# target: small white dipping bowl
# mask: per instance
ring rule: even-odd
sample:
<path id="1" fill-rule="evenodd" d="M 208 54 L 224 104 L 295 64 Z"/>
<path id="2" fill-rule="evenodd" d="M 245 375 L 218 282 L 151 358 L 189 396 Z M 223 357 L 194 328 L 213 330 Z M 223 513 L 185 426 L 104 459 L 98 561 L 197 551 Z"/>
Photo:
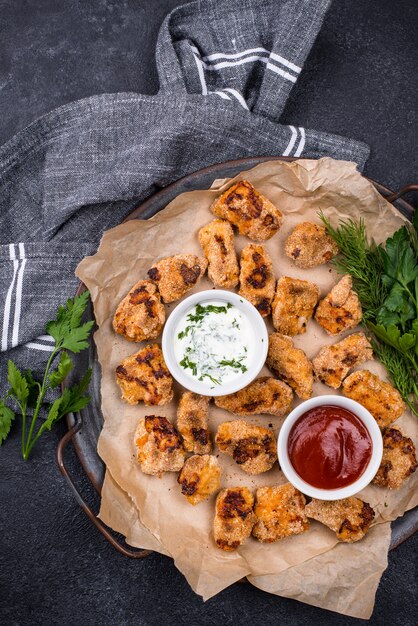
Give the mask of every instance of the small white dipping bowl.
<path id="1" fill-rule="evenodd" d="M 377 472 L 381 462 L 383 450 L 382 436 L 376 421 L 367 409 L 354 400 L 342 396 L 330 395 L 323 395 L 304 401 L 293 410 L 286 418 L 279 433 L 278 442 L 278 458 L 281 469 L 290 483 L 305 495 L 322 500 L 336 500 L 352 496 L 360 491 L 370 483 Z M 324 405 L 341 407 L 352 412 L 359 418 L 366 428 L 372 441 L 372 453 L 369 463 L 361 476 L 351 484 L 341 488 L 333 489 L 323 489 L 312 486 L 300 477 L 295 470 L 290 460 L 288 452 L 288 440 L 290 432 L 296 422 L 304 413 L 313 408 Z"/>
<path id="2" fill-rule="evenodd" d="M 262 317 L 255 307 L 247 300 L 241 296 L 226 290 L 213 289 L 196 293 L 186 298 L 178 304 L 169 316 L 165 324 L 162 337 L 162 349 L 165 362 L 170 372 L 177 382 L 190 391 L 206 396 L 218 396 L 231 394 L 241 389 L 254 380 L 261 370 L 267 357 L 268 347 L 268 335 L 266 325 Z M 189 310 L 198 303 L 202 304 L 212 300 L 228 303 L 234 306 L 246 316 L 252 329 L 252 337 L 248 339 L 255 343 L 254 357 L 248 364 L 248 369 L 234 380 L 228 381 L 209 389 L 208 385 L 188 375 L 176 360 L 174 350 L 175 332 L 181 317 Z"/>

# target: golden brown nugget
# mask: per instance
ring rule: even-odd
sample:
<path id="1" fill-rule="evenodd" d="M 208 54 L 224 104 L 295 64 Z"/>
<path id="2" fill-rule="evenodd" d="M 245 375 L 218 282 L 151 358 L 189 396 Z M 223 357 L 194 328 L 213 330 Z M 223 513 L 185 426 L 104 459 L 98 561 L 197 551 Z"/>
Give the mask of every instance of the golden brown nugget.
<path id="1" fill-rule="evenodd" d="M 271 238 L 280 229 L 283 219 L 282 213 L 264 196 L 257 191 L 250 182 L 244 180 L 236 183 L 230 187 L 217 198 L 210 208 L 216 216 L 227 220 L 237 227 L 240 234 L 245 235 L 251 239 L 257 241 L 263 241 Z"/>
<path id="2" fill-rule="evenodd" d="M 264 247 L 256 244 L 249 244 L 241 251 L 240 268 L 240 274 L 239 279 L 240 283 L 239 294 L 246 298 L 255 306 L 262 316 L 266 316 L 270 314 L 271 310 L 271 303 L 273 299 L 275 291 L 275 281 L 271 259 Z"/>
<path id="3" fill-rule="evenodd" d="M 367 503 L 356 497 L 351 497 L 334 501 L 324 501 L 313 499 L 305 508 L 305 512 L 308 517 L 312 518 L 325 525 L 336 533 L 338 539 L 343 542 L 352 543 L 360 540 L 364 537 L 375 517 L 375 513 L 372 507 Z"/>
<path id="4" fill-rule="evenodd" d="M 260 377 L 238 392 L 224 396 L 215 397 L 215 404 L 219 407 L 241 416 L 246 416 L 260 414 L 268 414 L 282 417 L 289 411 L 293 397 L 292 389 L 285 382 L 269 377 Z"/>
<path id="5" fill-rule="evenodd" d="M 271 469 L 277 459 L 277 452 L 276 439 L 273 430 L 266 428 L 250 424 L 243 420 L 234 420 L 236 421 L 225 422 L 219 425 L 215 441 L 221 451 L 231 456 L 238 465 L 248 474 L 258 474 L 263 473 Z"/>
<path id="6" fill-rule="evenodd" d="M 230 289 L 238 285 L 239 268 L 234 243 L 234 235 L 232 227 L 227 220 L 216 219 L 211 222 L 200 229 L 198 236 L 205 255 L 208 261 L 208 276 L 215 286 Z"/>
<path id="7" fill-rule="evenodd" d="M 116 381 L 122 392 L 122 398 L 130 404 L 136 404 L 142 400 L 147 406 L 158 405 L 164 405 L 171 401 L 173 396 L 172 385 L 173 380 L 166 366 L 160 346 L 157 344 L 152 344 L 145 347 L 136 353 L 124 359 L 116 369 Z"/>
<path id="8" fill-rule="evenodd" d="M 294 260 L 296 266 L 305 269 L 324 264 L 331 260 L 338 252 L 338 247 L 330 236 L 326 233 L 326 229 L 323 226 L 308 222 L 304 222 L 297 225 L 287 239 L 285 245 L 285 252 L 288 257 Z"/>
<path id="9" fill-rule="evenodd" d="M 373 359 L 373 350 L 371 345 L 363 333 L 354 333 L 337 343 L 330 346 L 326 346 L 322 348 L 312 362 L 315 375 L 322 382 L 335 389 L 340 387 L 344 378 L 346 377 L 350 370 L 368 360 Z"/>
<path id="10" fill-rule="evenodd" d="M 113 321 L 113 327 L 116 333 L 124 336 L 127 340 L 137 342 L 149 339 L 155 339 L 160 334 L 165 321 L 165 311 L 164 306 L 161 302 L 160 295 L 155 284 L 147 279 L 136 283 L 118 306 Z"/>
<path id="11" fill-rule="evenodd" d="M 187 459 L 178 476 L 178 483 L 180 484 L 182 493 L 193 506 L 208 498 L 219 489 L 221 469 L 216 458 L 212 455 L 194 455 Z"/>
<path id="12" fill-rule="evenodd" d="M 357 401 L 365 407 L 373 416 L 382 430 L 390 425 L 404 413 L 406 407 L 399 392 L 390 384 L 384 381 L 368 370 L 360 370 L 353 373 L 344 380 L 342 392 L 345 396 Z"/>
<path id="13" fill-rule="evenodd" d="M 383 452 L 382 461 L 378 471 L 372 482 L 379 486 L 391 489 L 398 489 L 417 468 L 417 462 L 415 446 L 409 437 L 405 437 L 400 430 L 393 428 L 388 428 L 383 435 Z"/>
<path id="14" fill-rule="evenodd" d="M 216 501 L 216 512 L 214 520 L 214 537 L 217 547 L 225 551 L 232 551 L 241 546 L 251 534 L 252 529 L 256 519 L 255 515 L 253 511 L 254 499 L 253 495 L 247 487 L 235 487 L 222 490 L 219 494 Z"/>
<path id="15" fill-rule="evenodd" d="M 185 457 L 185 453 L 181 444 L 179 436 L 174 426 L 164 417 L 151 415 L 141 419 L 137 428 L 134 441 L 137 449 L 137 458 L 142 471 L 146 474 L 156 475 L 161 477 L 164 472 L 170 471 L 175 472 L 180 470 L 184 463 Z"/>
<path id="16" fill-rule="evenodd" d="M 337 335 L 356 326 L 361 322 L 362 316 L 362 308 L 358 297 L 352 288 L 352 279 L 350 275 L 345 275 L 331 290 L 325 298 L 320 301 L 315 313 L 315 319 L 324 329 L 330 335 Z"/>
<path id="17" fill-rule="evenodd" d="M 320 296 L 320 291 L 317 285 L 311 282 L 287 277 L 281 277 L 277 283 L 276 293 L 272 304 L 273 316 L 273 324 L 276 330 L 285 335 L 292 336 L 305 333 L 307 324 L 313 314 L 316 305 Z"/>
<path id="18" fill-rule="evenodd" d="M 310 525 L 305 513 L 305 496 L 289 483 L 283 485 L 271 487 L 262 487 L 256 490 L 256 504 L 254 510 L 257 520 L 252 532 L 253 536 L 257 538 L 260 542 L 269 543 L 275 542 L 288 536 L 300 534 L 307 531 Z"/>
<path id="19" fill-rule="evenodd" d="M 266 363 L 275 375 L 286 383 L 295 391 L 299 398 L 305 400 L 311 397 L 313 388 L 313 368 L 304 351 L 295 347 L 291 338 L 274 331 L 269 336 L 269 348 Z"/>
<path id="20" fill-rule="evenodd" d="M 208 454 L 211 450 L 210 434 L 208 428 L 208 412 L 210 397 L 204 396 L 187 391 L 182 394 L 179 404 L 177 414 L 177 427 L 183 439 L 184 448 L 189 452 L 196 454 Z"/>
<path id="21" fill-rule="evenodd" d="M 197 256 L 192 254 L 180 254 L 170 257 L 164 258 L 157 262 L 148 272 L 149 278 L 157 285 L 163 301 L 169 303 L 178 300 L 194 287 L 205 273 L 208 265 L 206 258 Z"/>

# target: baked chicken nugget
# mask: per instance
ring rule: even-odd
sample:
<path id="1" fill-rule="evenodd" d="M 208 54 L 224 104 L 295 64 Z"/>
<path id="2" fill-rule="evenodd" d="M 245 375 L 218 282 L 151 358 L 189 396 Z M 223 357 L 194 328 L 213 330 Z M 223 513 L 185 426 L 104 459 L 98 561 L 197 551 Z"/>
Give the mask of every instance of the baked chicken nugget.
<path id="1" fill-rule="evenodd" d="M 277 459 L 277 452 L 276 439 L 273 430 L 255 425 L 250 424 L 243 420 L 236 420 L 220 424 L 216 436 L 215 441 L 220 450 L 231 456 L 238 465 L 248 474 L 259 474 L 267 471 L 271 469 Z"/>
<path id="2" fill-rule="evenodd" d="M 312 362 L 315 375 L 322 382 L 333 388 L 339 388 L 343 380 L 347 375 L 351 369 L 373 358 L 373 353 L 372 346 L 363 333 L 354 333 L 337 343 L 330 346 L 326 346 L 322 348 Z"/>
<path id="3" fill-rule="evenodd" d="M 173 380 L 166 366 L 160 346 L 156 344 L 152 344 L 145 347 L 138 352 L 124 359 L 116 369 L 116 381 L 122 392 L 122 398 L 130 404 L 136 404 L 142 400 L 147 406 L 154 405 L 164 405 L 171 401 L 173 396 L 172 385 Z"/>
<path id="4" fill-rule="evenodd" d="M 275 281 L 271 259 L 264 247 L 256 244 L 249 244 L 241 251 L 240 270 L 240 284 L 239 293 L 248 300 L 255 306 L 262 316 L 266 316 L 270 314 L 271 310 L 271 303 L 273 299 L 275 291 Z"/>
<path id="5" fill-rule="evenodd" d="M 193 506 L 203 501 L 218 490 L 220 485 L 220 477 L 221 471 L 216 457 L 209 455 L 194 455 L 187 459 L 178 476 L 178 483 L 180 484 L 182 493 Z"/>
<path id="6" fill-rule="evenodd" d="M 244 180 L 236 182 L 217 198 L 210 208 L 215 215 L 221 218 L 226 219 L 238 228 L 239 233 L 246 236 L 255 241 L 263 241 L 272 237 L 279 229 L 283 220 L 283 215 L 268 199 L 257 191 L 250 182 Z"/>
<path id="7" fill-rule="evenodd" d="M 238 283 L 239 270 L 237 257 L 234 245 L 234 235 L 232 227 L 227 220 L 216 219 L 211 222 L 200 229 L 198 236 L 205 255 L 208 261 L 208 276 L 215 286 L 229 289 L 235 287 Z"/>
<path id="8" fill-rule="evenodd" d="M 149 278 L 157 285 L 163 301 L 169 303 L 178 300 L 194 287 L 206 271 L 208 263 L 206 258 L 197 256 L 192 254 L 180 254 L 170 257 L 164 258 L 157 262 L 148 272 Z"/>
<path id="9" fill-rule="evenodd" d="M 215 397 L 215 404 L 219 407 L 229 411 L 237 415 L 244 416 L 259 414 L 268 414 L 280 417 L 284 416 L 289 410 L 293 397 L 292 389 L 285 382 L 269 377 L 262 377 L 257 379 L 244 388 L 232 394 Z"/>
<path id="10" fill-rule="evenodd" d="M 350 497 L 344 499 L 332 501 L 324 501 L 313 499 L 305 508 L 305 512 L 308 517 L 312 518 L 325 525 L 336 533 L 338 539 L 343 542 L 352 543 L 362 539 L 368 531 L 375 516 L 373 508 L 367 503 L 356 497 Z"/>
<path id="11" fill-rule="evenodd" d="M 256 494 L 256 504 L 254 510 L 257 520 L 253 528 L 252 534 L 261 542 L 270 543 L 277 541 L 288 536 L 300 534 L 308 530 L 310 526 L 310 524 L 305 513 L 305 496 L 289 483 L 280 486 L 266 487 L 258 488 Z"/>
<path id="12" fill-rule="evenodd" d="M 382 430 L 389 426 L 402 415 L 406 407 L 399 392 L 390 384 L 380 379 L 379 377 L 368 370 L 360 370 L 353 373 L 344 380 L 342 390 L 344 395 L 362 404 L 373 416 Z"/>
<path id="13" fill-rule="evenodd" d="M 306 269 L 326 263 L 332 259 L 338 252 L 338 247 L 330 236 L 326 233 L 326 229 L 323 226 L 308 222 L 304 222 L 297 225 L 287 239 L 285 245 L 285 252 L 288 257 L 294 260 L 296 266 Z"/>
<path id="14" fill-rule="evenodd" d="M 127 340 L 137 342 L 149 339 L 155 339 L 160 333 L 165 321 L 165 311 L 164 306 L 161 302 L 159 293 L 155 284 L 147 279 L 136 283 L 118 306 L 113 321 L 113 327 L 116 333 L 124 336 Z"/>
<path id="15" fill-rule="evenodd" d="M 405 481 L 417 468 L 417 462 L 415 446 L 410 438 L 404 436 L 400 430 L 393 428 L 388 428 L 383 435 L 383 452 L 382 461 L 378 471 L 372 482 L 379 486 L 391 489 L 399 489 Z"/>
<path id="16" fill-rule="evenodd" d="M 204 396 L 190 392 L 184 392 L 181 397 L 178 407 L 177 416 L 177 427 L 183 439 L 184 448 L 189 452 L 197 454 L 208 454 L 211 450 L 210 434 L 208 428 L 208 410 L 210 397 Z"/>
<path id="17" fill-rule="evenodd" d="M 175 427 L 164 417 L 156 416 L 152 415 L 140 420 L 139 424 L 136 431 L 134 440 L 137 451 L 137 458 L 142 471 L 146 474 L 156 475 L 161 477 L 164 472 L 170 471 L 175 472 L 180 470 L 184 464 L 185 454 Z"/>
<path id="18" fill-rule="evenodd" d="M 325 330 L 330 335 L 337 335 L 358 325 L 362 318 L 362 308 L 358 297 L 352 288 L 352 279 L 350 275 L 345 275 L 331 290 L 325 298 L 319 303 L 315 313 L 315 319 Z"/>
<path id="19" fill-rule="evenodd" d="M 316 305 L 320 296 L 320 292 L 318 286 L 311 282 L 288 277 L 281 277 L 277 283 L 276 293 L 272 304 L 273 318 L 273 324 L 276 330 L 285 335 L 292 336 L 305 333 L 307 324 L 309 320 L 312 316 Z"/>
<path id="20" fill-rule="evenodd" d="M 268 366 L 276 376 L 284 381 L 295 391 L 299 398 L 305 400 L 311 397 L 313 388 L 313 367 L 303 350 L 294 347 L 292 339 L 277 332 L 274 332 L 269 335 L 269 346 L 267 360 L 266 362 Z"/>
<path id="21" fill-rule="evenodd" d="M 216 502 L 216 512 L 214 520 L 214 537 L 217 547 L 225 551 L 232 551 L 239 547 L 251 534 L 252 529 L 256 519 L 255 515 L 253 511 L 254 498 L 248 487 L 235 487 L 222 490 L 218 495 Z"/>

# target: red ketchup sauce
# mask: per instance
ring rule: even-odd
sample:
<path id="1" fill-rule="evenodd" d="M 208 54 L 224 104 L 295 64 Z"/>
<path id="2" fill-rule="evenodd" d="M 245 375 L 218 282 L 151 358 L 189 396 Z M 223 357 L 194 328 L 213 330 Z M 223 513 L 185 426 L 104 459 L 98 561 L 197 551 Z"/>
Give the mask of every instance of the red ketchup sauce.
<path id="1" fill-rule="evenodd" d="M 372 441 L 368 430 L 357 416 L 349 410 L 338 406 L 325 405 L 310 409 L 300 416 L 291 429 L 288 440 L 288 452 L 290 460 L 295 470 L 303 480 L 312 486 L 323 489 L 334 489 L 344 487 L 353 483 L 363 474 L 371 458 L 372 452 Z"/>

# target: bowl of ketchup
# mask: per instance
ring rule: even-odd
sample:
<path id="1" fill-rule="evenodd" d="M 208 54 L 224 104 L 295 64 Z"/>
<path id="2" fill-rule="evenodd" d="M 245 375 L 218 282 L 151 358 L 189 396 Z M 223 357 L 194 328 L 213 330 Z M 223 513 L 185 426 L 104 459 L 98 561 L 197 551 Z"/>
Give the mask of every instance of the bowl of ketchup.
<path id="1" fill-rule="evenodd" d="M 358 402 L 341 396 L 326 395 L 313 398 L 302 403 L 287 416 L 280 430 L 278 441 L 278 455 L 281 468 L 287 479 L 304 494 L 314 498 L 325 500 L 335 500 L 351 496 L 359 492 L 372 481 L 381 463 L 383 448 L 382 436 L 376 421 L 370 413 Z"/>

